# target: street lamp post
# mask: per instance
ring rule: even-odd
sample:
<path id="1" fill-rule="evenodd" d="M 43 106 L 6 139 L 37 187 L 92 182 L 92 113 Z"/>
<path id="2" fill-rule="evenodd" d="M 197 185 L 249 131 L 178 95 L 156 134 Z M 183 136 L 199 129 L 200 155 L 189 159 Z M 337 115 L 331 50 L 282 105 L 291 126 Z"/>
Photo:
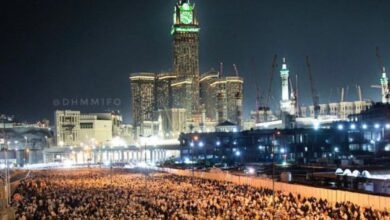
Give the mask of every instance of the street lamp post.
<path id="1" fill-rule="evenodd" d="M 28 163 L 29 159 L 29 150 L 27 145 L 28 141 L 28 140 L 27 136 L 24 136 L 25 142 L 25 147 L 24 147 L 26 154 L 24 154 L 24 162 L 23 166 L 26 162 L 27 161 Z"/>
<path id="2" fill-rule="evenodd" d="M 5 157 L 6 168 L 4 182 L 7 192 L 7 208 L 9 207 L 10 199 L 10 181 L 9 172 L 8 155 L 8 145 L 6 137 L 5 127 L 6 127 L 5 125 L 7 118 L 5 115 L 1 115 L 1 119 L 3 120 L 3 141 L 4 141 L 2 150 L 4 151 Z"/>
<path id="3" fill-rule="evenodd" d="M 112 170 L 113 170 L 113 166 L 112 166 L 112 163 L 110 162 L 110 184 L 112 188 L 112 175 L 113 175 Z M 111 161 L 111 160 L 110 160 Z"/>
<path id="4" fill-rule="evenodd" d="M 191 158 L 192 164 L 191 162 L 192 174 L 192 178 L 191 180 L 193 184 L 194 176 L 194 144 L 192 141 L 190 144 L 191 155 L 192 159 Z"/>
<path id="5" fill-rule="evenodd" d="M 280 133 L 280 131 L 277 131 L 275 128 L 275 133 L 274 131 L 272 138 L 273 136 L 272 145 L 272 188 L 273 194 L 272 198 L 273 208 L 275 209 L 275 177 L 275 151 L 276 139 L 276 135 L 279 135 Z"/>
<path id="6" fill-rule="evenodd" d="M 275 163 L 274 165 L 275 158 L 275 154 L 274 150 L 275 146 L 274 140 L 275 142 L 275 134 L 273 134 L 272 152 L 272 187 L 273 193 L 272 200 L 273 208 L 275 208 L 275 182 L 274 178 L 275 172 Z"/>
<path id="7" fill-rule="evenodd" d="M 195 146 L 195 142 L 198 141 L 198 136 L 194 136 L 193 135 L 192 140 L 190 144 L 192 157 L 192 182 L 193 185 L 194 179 L 194 168 L 195 170 L 194 165 L 195 165 L 194 162 L 194 154 Z M 197 159 L 199 159 L 198 155 L 197 154 Z"/>
<path id="8" fill-rule="evenodd" d="M 145 165 L 144 169 L 145 169 L 144 175 L 145 187 L 145 193 L 147 189 L 147 163 L 146 148 L 147 142 L 146 144 L 146 139 L 151 137 L 151 135 L 146 136 L 140 135 L 141 139 L 143 136 L 144 140 L 144 167 Z"/>

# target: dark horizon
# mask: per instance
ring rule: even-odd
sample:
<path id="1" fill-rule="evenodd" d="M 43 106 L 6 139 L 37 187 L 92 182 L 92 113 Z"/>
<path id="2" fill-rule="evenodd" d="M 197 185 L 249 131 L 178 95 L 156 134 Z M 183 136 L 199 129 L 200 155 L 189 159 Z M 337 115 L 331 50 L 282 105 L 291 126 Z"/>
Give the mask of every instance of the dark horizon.
<path id="1" fill-rule="evenodd" d="M 5 2 L 2 8 L 3 27 L 0 71 L 3 77 L 1 81 L 0 90 L 1 113 L 15 115 L 16 119 L 31 121 L 47 118 L 52 119 L 56 107 L 52 100 L 78 98 L 122 100 L 120 105 L 68 108 L 85 112 L 97 112 L 119 108 L 126 122 L 130 121 L 130 94 L 129 73 L 145 71 L 150 72 L 170 71 L 172 64 L 172 44 L 170 31 L 175 0 L 163 2 L 155 0 L 141 1 L 60 1 L 19 1 Z M 234 0 L 229 2 L 220 0 L 210 1 L 196 0 L 196 11 L 201 28 L 200 53 L 200 68 L 202 73 L 212 68 L 219 69 L 219 63 L 224 62 L 225 75 L 233 75 L 233 64 L 237 65 L 240 73 L 244 78 L 244 109 L 246 119 L 250 110 L 255 109 L 256 83 L 260 85 L 261 92 L 266 93 L 273 54 L 277 54 L 280 65 L 282 57 L 286 57 L 291 76 L 299 75 L 301 102 L 306 105 L 311 105 L 310 91 L 305 60 L 306 55 L 310 57 L 315 86 L 319 93 L 321 103 L 340 100 L 340 87 L 350 87 L 345 100 L 357 100 L 356 83 L 362 87 L 364 99 L 380 101 L 380 91 L 369 87 L 374 84 L 379 84 L 380 72 L 379 66 L 375 53 L 375 47 L 379 46 L 384 66 L 390 68 L 390 47 L 387 43 L 390 38 L 390 16 L 386 9 L 390 8 L 390 2 L 385 0 L 371 1 L 354 0 L 336 1 L 313 1 L 305 0 L 297 2 L 279 0 L 271 1 Z M 279 69 L 277 69 L 274 78 L 271 107 L 275 108 L 278 104 L 280 93 Z M 68 109 L 65 105 L 58 109 Z"/>

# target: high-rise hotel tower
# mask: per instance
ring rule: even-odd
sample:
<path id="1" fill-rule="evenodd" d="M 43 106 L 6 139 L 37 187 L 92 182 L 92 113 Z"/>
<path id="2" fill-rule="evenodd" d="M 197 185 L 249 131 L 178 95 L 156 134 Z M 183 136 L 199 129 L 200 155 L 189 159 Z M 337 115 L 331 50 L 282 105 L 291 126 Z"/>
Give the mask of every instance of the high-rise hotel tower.
<path id="1" fill-rule="evenodd" d="M 175 5 L 173 17 L 173 24 L 171 32 L 173 39 L 173 73 L 177 76 L 177 80 L 172 85 L 174 93 L 174 107 L 186 109 L 188 120 L 193 120 L 194 114 L 198 114 L 200 110 L 199 107 L 199 80 L 200 76 L 199 69 L 199 31 L 200 29 L 195 15 L 194 4 L 191 4 L 189 0 L 181 0 Z"/>

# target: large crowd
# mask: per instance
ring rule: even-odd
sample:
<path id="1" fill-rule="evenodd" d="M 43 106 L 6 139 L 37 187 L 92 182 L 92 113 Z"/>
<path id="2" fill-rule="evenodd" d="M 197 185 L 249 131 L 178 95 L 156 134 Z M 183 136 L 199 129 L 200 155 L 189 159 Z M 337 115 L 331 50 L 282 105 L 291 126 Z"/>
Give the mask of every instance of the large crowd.
<path id="1" fill-rule="evenodd" d="M 311 219 L 315 220 L 342 219 L 348 220 L 353 219 L 383 219 L 390 220 L 390 213 L 385 210 L 376 210 L 361 207 L 349 202 L 341 202 L 332 204 L 325 200 L 313 198 L 305 198 L 299 195 L 276 192 L 274 198 L 272 190 L 255 188 L 243 185 L 235 185 L 231 183 L 157 173 L 146 175 L 134 172 L 122 170 L 115 170 L 111 172 L 108 170 L 80 169 L 78 170 L 53 170 L 34 172 L 31 177 L 22 181 L 13 196 L 12 204 L 16 209 L 16 219 L 26 220 L 35 219 L 49 220 L 66 219 L 73 219 L 77 220 L 86 219 L 110 219 L 165 219 L 169 220 L 196 219 L 205 219 L 209 220 L 230 219 L 248 220 L 257 219 Z"/>

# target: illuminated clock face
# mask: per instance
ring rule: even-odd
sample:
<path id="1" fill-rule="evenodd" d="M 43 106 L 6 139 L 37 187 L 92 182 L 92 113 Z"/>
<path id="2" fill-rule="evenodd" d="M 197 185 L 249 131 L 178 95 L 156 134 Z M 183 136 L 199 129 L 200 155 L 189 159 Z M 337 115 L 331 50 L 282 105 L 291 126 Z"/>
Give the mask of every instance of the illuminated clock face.
<path id="1" fill-rule="evenodd" d="M 183 11 L 185 12 L 181 12 L 180 15 L 180 19 L 182 23 L 186 24 L 190 24 L 192 21 L 193 20 L 192 13 L 191 11 Z"/>

